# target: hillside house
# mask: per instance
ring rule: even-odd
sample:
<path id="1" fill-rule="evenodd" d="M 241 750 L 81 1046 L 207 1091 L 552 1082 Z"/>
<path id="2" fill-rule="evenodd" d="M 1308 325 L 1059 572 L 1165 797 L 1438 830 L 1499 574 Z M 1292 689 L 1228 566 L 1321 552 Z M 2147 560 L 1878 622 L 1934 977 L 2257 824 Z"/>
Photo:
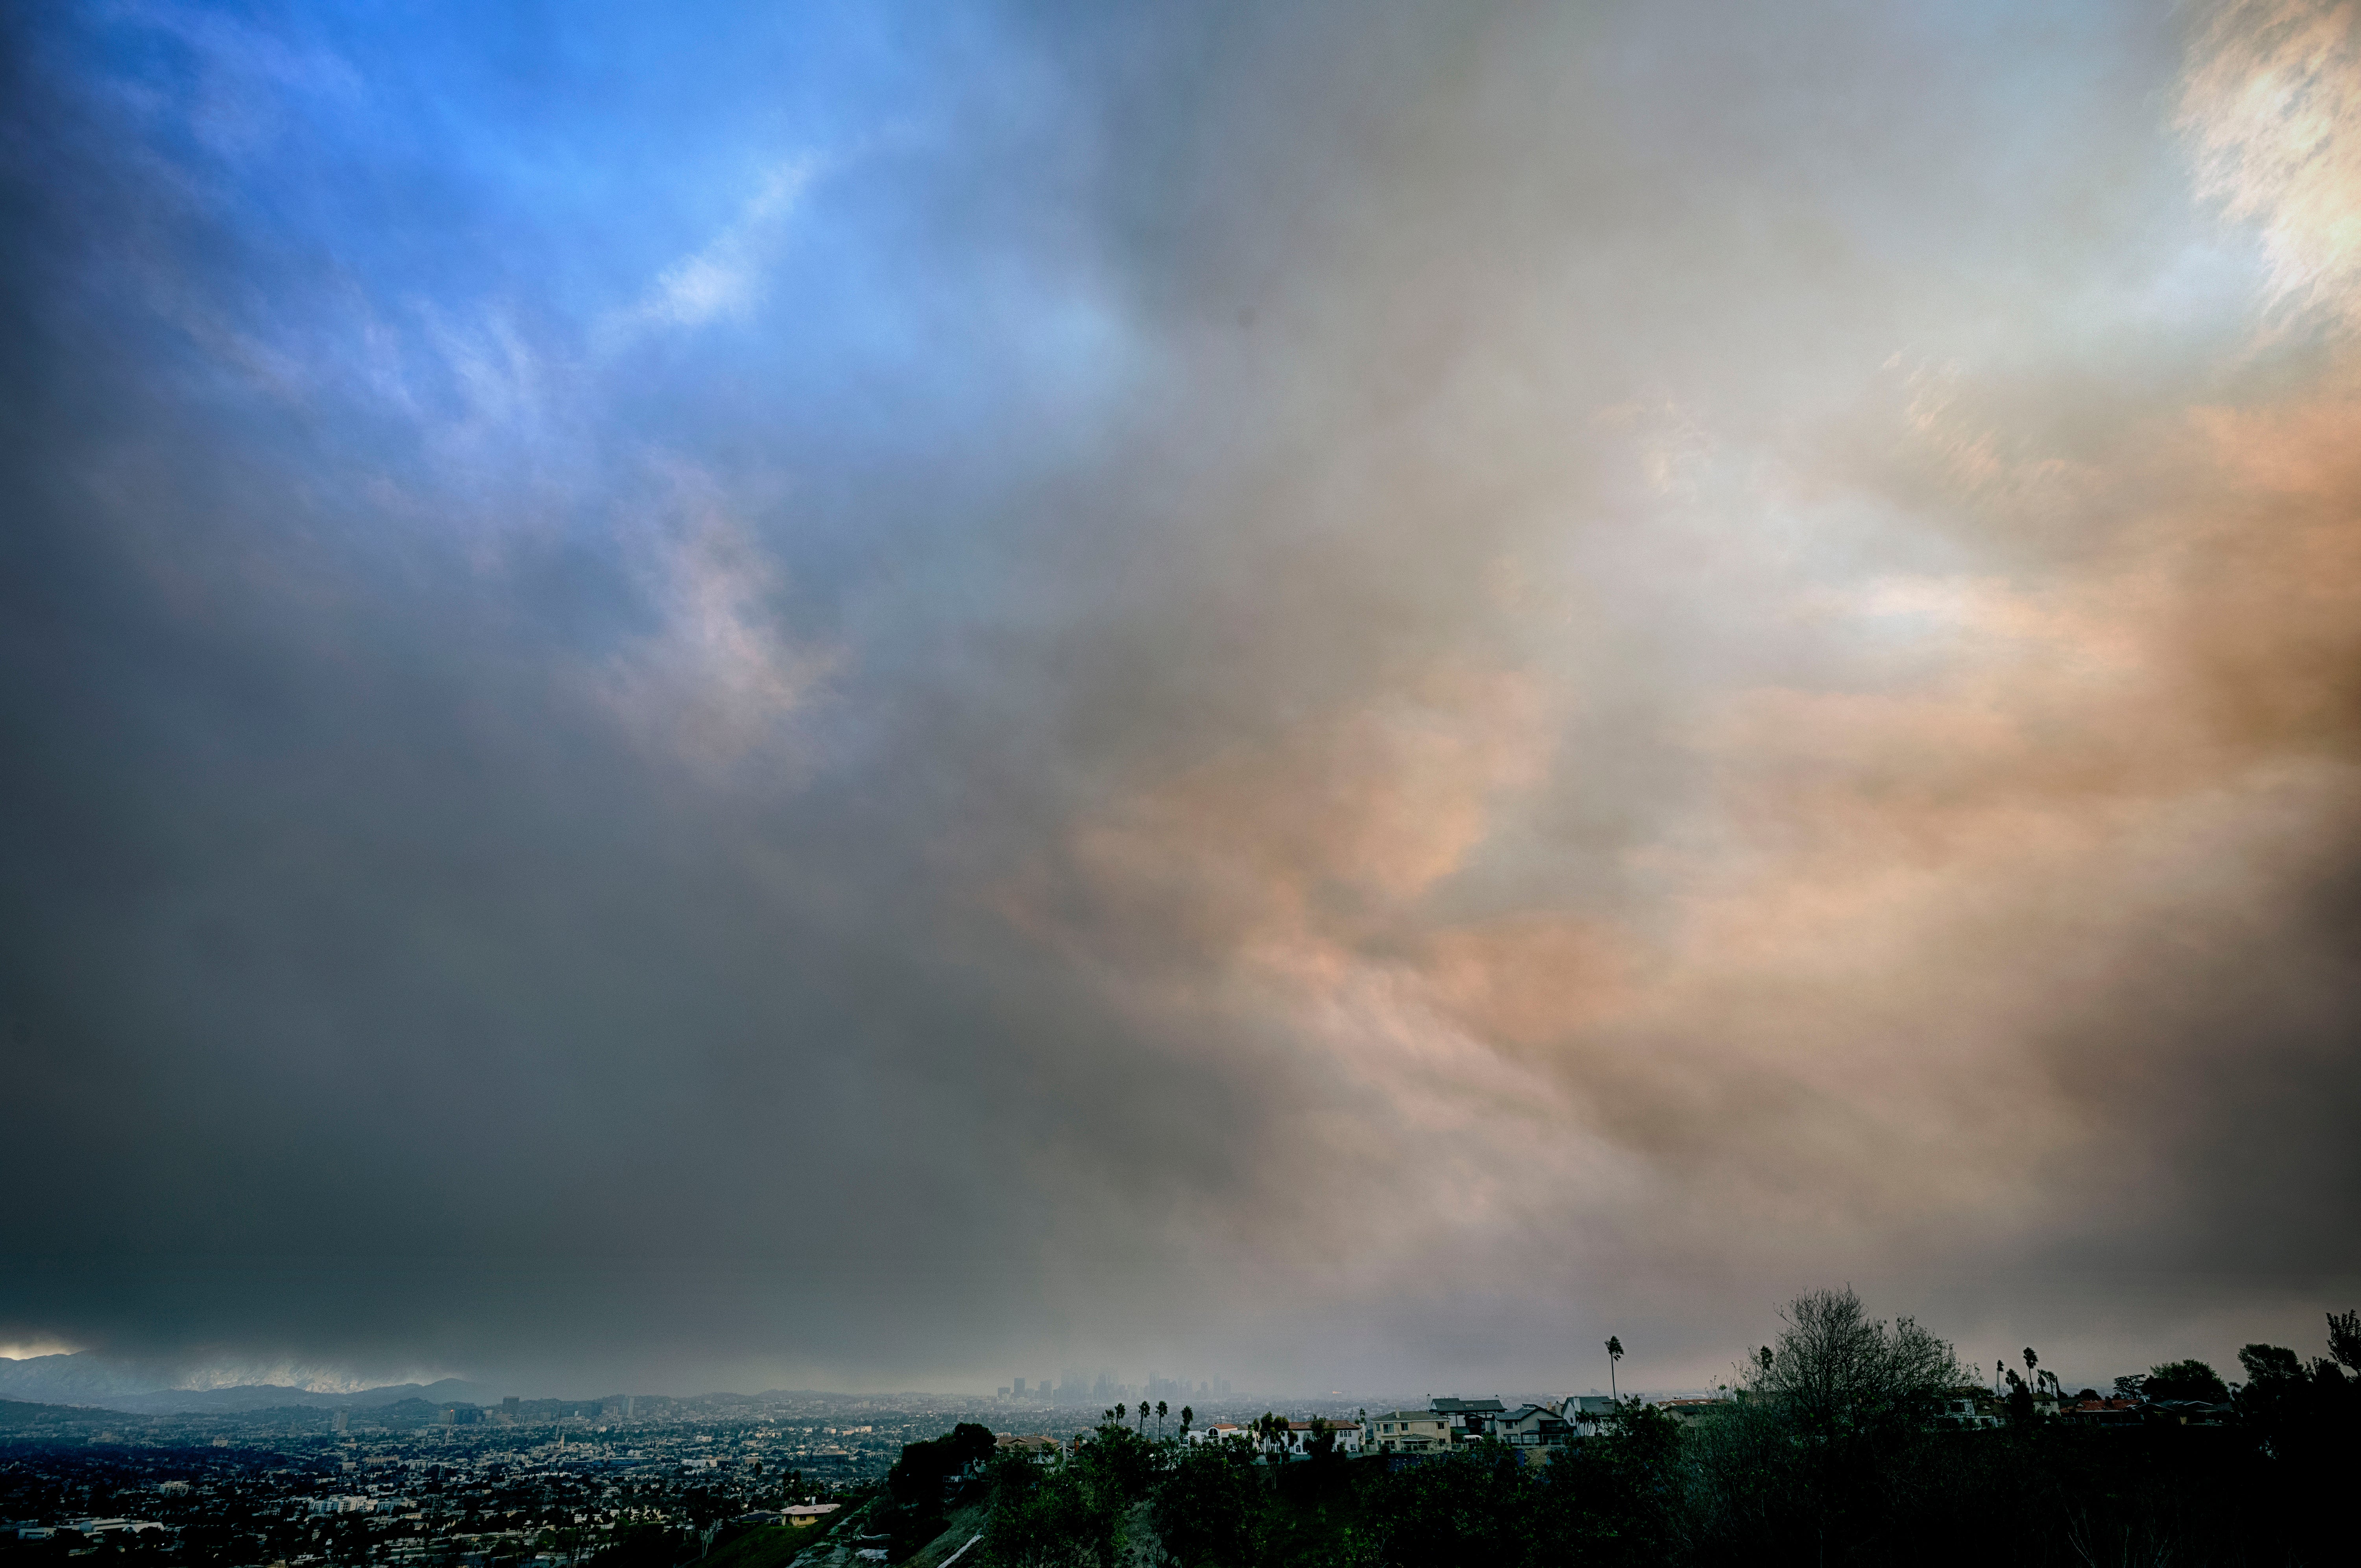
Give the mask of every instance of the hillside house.
<path id="1" fill-rule="evenodd" d="M 2093 1393 L 2061 1405 L 2059 1413 L 2061 1420 L 2081 1426 L 2136 1428 L 2147 1423 L 2147 1414 L 2139 1400 L 2119 1397 L 2099 1397 Z"/>
<path id="2" fill-rule="evenodd" d="M 1210 1442 L 1217 1443 L 1233 1439 L 1250 1441 L 1253 1434 L 1244 1426 L 1236 1422 L 1216 1421 L 1201 1428 L 1193 1429 L 1185 1434 L 1187 1441 L 1192 1444 Z"/>
<path id="3" fill-rule="evenodd" d="M 1930 1423 L 1938 1430 L 1982 1430 L 2005 1425 L 2005 1409 L 2002 1401 L 1980 1386 L 1963 1386 L 1948 1390 L 1938 1404 Z"/>
<path id="4" fill-rule="evenodd" d="M 1559 1408 L 1559 1413 L 1567 1425 L 1571 1435 L 1576 1437 L 1597 1436 L 1607 1429 L 1607 1421 L 1616 1412 L 1617 1401 L 1609 1396 L 1571 1396 Z"/>
<path id="5" fill-rule="evenodd" d="M 1505 1413 L 1502 1402 L 1496 1398 L 1470 1400 L 1457 1398 L 1434 1398 L 1430 1400 L 1430 1410 L 1446 1419 L 1454 1442 L 1471 1442 L 1488 1433 L 1493 1421 Z"/>
<path id="6" fill-rule="evenodd" d="M 1314 1419 L 1308 1420 L 1289 1420 L 1285 1440 L 1286 1449 L 1290 1455 L 1308 1457 L 1313 1443 L 1323 1430 L 1333 1433 L 1336 1451 L 1347 1454 L 1357 1454 L 1362 1449 L 1363 1431 L 1358 1424 L 1347 1420 L 1325 1419 Z"/>
<path id="7" fill-rule="evenodd" d="M 1654 1407 L 1684 1427 L 1728 1415 L 1737 1409 L 1735 1401 L 1726 1398 L 1680 1398 L 1656 1401 Z"/>
<path id="8" fill-rule="evenodd" d="M 1371 1418 L 1366 1434 L 1377 1452 L 1389 1453 L 1412 1453 L 1446 1451 L 1451 1445 L 1453 1434 L 1448 1416 L 1434 1411 L 1404 1409 L 1383 1412 Z"/>
<path id="9" fill-rule="evenodd" d="M 1565 1446 L 1572 1438 L 1572 1429 L 1558 1409 L 1549 1405 L 1528 1403 L 1504 1412 L 1490 1421 L 1491 1434 L 1513 1448 L 1554 1448 Z"/>

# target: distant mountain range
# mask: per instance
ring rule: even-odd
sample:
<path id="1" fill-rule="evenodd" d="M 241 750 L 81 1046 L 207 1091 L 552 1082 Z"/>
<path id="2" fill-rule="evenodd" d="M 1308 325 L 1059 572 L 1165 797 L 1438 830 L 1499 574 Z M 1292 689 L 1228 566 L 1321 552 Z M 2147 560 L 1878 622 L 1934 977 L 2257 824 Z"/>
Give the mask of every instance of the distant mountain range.
<path id="1" fill-rule="evenodd" d="M 367 1409 L 414 1398 L 433 1403 L 489 1403 L 498 1396 L 493 1388 L 455 1378 L 379 1387 L 355 1392 L 323 1392 L 286 1385 L 257 1384 L 196 1388 L 174 1387 L 171 1373 L 84 1352 L 12 1359 L 0 1356 L 0 1398 L 59 1405 L 91 1407 L 140 1414 L 226 1412 L 287 1407 Z"/>

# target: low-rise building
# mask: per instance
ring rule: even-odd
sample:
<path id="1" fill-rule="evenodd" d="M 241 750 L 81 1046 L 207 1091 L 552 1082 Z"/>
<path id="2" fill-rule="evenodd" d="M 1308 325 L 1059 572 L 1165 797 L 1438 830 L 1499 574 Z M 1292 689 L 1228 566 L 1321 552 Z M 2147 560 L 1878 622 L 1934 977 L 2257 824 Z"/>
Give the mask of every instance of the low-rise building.
<path id="1" fill-rule="evenodd" d="M 1981 1386 L 1970 1384 L 1947 1390 L 1938 1401 L 1931 1418 L 1931 1425 L 1939 1430 L 1982 1430 L 2005 1425 L 2005 1408 L 2001 1400 Z"/>
<path id="2" fill-rule="evenodd" d="M 1058 1438 L 1046 1434 L 995 1434 L 995 1452 L 1019 1452 L 1038 1461 L 1052 1457 L 1059 1452 L 1060 1445 Z"/>
<path id="3" fill-rule="evenodd" d="M 2060 1405 L 2059 1415 L 2061 1420 L 2085 1427 L 2115 1427 L 2135 1428 L 2147 1424 L 2147 1413 L 2138 1400 L 2122 1397 L 2101 1397 L 2092 1394 Z"/>
<path id="4" fill-rule="evenodd" d="M 1430 1409 L 1448 1420 L 1454 1442 L 1473 1441 L 1488 1433 L 1493 1421 L 1505 1411 L 1501 1401 L 1496 1398 L 1472 1400 L 1440 1397 L 1430 1399 Z"/>
<path id="5" fill-rule="evenodd" d="M 2147 1417 L 2164 1424 L 2199 1426 L 2227 1426 L 2235 1415 L 2235 1409 L 2230 1403 L 2198 1400 L 2159 1399 L 2147 1402 Z"/>
<path id="6" fill-rule="evenodd" d="M 1556 1408 L 1546 1404 L 1527 1403 L 1506 1411 L 1490 1421 L 1490 1434 L 1513 1448 L 1563 1448 L 1571 1439 L 1572 1428 Z"/>
<path id="7" fill-rule="evenodd" d="M 1216 1421 L 1201 1428 L 1194 1429 L 1185 1435 L 1191 1443 L 1220 1442 L 1234 1439 L 1251 1440 L 1252 1432 L 1238 1422 Z"/>
<path id="8" fill-rule="evenodd" d="M 1448 1415 L 1433 1410 L 1398 1409 L 1372 1416 L 1366 1432 L 1369 1444 L 1381 1453 L 1415 1453 L 1448 1450 L 1454 1438 Z"/>
<path id="9" fill-rule="evenodd" d="M 1356 1455 L 1362 1450 L 1363 1431 L 1359 1425 L 1349 1420 L 1315 1418 L 1308 1420 L 1289 1420 L 1283 1441 L 1290 1456 L 1307 1457 L 1323 1431 L 1332 1434 L 1336 1451 Z"/>
<path id="10" fill-rule="evenodd" d="M 313 1498 L 309 1504 L 310 1512 L 316 1514 L 364 1513 L 375 1511 L 378 1501 L 370 1497 L 356 1495 L 340 1495 Z"/>
<path id="11" fill-rule="evenodd" d="M 1684 1427 L 1704 1420 L 1713 1420 L 1732 1413 L 1738 1407 L 1734 1400 L 1719 1398 L 1677 1398 L 1654 1402 L 1654 1408 Z"/>
<path id="12" fill-rule="evenodd" d="M 1597 1436 L 1608 1429 L 1608 1423 L 1617 1411 L 1618 1401 L 1609 1396 L 1572 1396 L 1559 1406 L 1559 1413 L 1567 1424 L 1571 1435 L 1576 1437 Z"/>

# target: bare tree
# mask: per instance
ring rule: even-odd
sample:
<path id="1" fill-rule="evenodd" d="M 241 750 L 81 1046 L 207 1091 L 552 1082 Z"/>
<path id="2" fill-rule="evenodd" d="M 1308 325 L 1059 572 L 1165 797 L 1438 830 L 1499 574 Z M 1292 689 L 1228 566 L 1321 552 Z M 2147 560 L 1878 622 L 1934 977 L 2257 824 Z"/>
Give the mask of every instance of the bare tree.
<path id="1" fill-rule="evenodd" d="M 1967 1376 L 1951 1346 L 1906 1318 L 1890 1324 L 1870 1318 L 1857 1294 L 1850 1288 L 1801 1295 L 1784 1308 L 1783 1332 L 1739 1369 L 1746 1397 L 1730 1415 L 1684 1438 L 1700 1502 L 1726 1520 L 1752 1519 L 1754 1528 L 1808 1531 L 1817 1536 L 1823 1563 L 1830 1542 L 1853 1537 L 1874 1517 L 1889 1480 L 1926 1442 L 1929 1406 Z"/>
<path id="2" fill-rule="evenodd" d="M 1841 1291 L 1817 1291 L 1795 1299 L 1783 1313 L 1787 1327 L 1778 1335 L 1768 1364 L 1757 1360 L 1750 1391 L 1783 1408 L 1805 1433 L 1831 1437 L 1878 1426 L 1966 1379 L 1952 1347 L 1905 1317 L 1890 1326 L 1870 1319 L 1857 1294 L 1850 1287 Z"/>

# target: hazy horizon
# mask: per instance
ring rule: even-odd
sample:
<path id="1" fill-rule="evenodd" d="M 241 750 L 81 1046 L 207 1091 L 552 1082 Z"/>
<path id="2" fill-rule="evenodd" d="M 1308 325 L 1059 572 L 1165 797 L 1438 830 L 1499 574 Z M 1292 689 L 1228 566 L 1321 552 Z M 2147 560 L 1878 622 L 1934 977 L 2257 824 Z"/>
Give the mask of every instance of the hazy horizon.
<path id="1" fill-rule="evenodd" d="M 522 1388 L 972 1388 L 1087 1365 L 1271 1387 L 1587 1389 L 1613 1332 L 1640 1387 L 1710 1387 L 1809 1288 L 1853 1285 L 1877 1317 L 1915 1316 L 1982 1368 L 2029 1345 L 2081 1380 L 2265 1340 L 2320 1354 L 2323 1312 L 2361 1307 L 2361 18 L 2351 3 L 1937 5 L 826 4 L 749 9 L 153 4 L 6 9 L 0 665 L 0 1345 L 386 1384 L 419 1371 Z"/>
<path id="2" fill-rule="evenodd" d="M 200 1381 L 145 1391 L 45 1400 L 0 1384 L 0 1399 L 78 1405 L 132 1412 L 160 1413 L 159 1398 L 167 1394 L 221 1394 L 272 1387 L 306 1395 L 324 1409 L 338 1398 L 383 1394 L 391 1389 L 445 1389 L 437 1401 L 459 1400 L 489 1409 L 506 1398 L 563 1404 L 626 1398 L 691 1404 L 710 1398 L 809 1398 L 873 1403 L 900 1399 L 960 1402 L 1016 1418 L 1048 1409 L 1095 1421 L 1103 1405 L 1095 1395 L 1044 1399 L 1030 1388 L 1024 1397 L 998 1392 L 1007 1385 L 981 1387 L 758 1387 L 639 1388 L 597 1386 L 528 1388 L 472 1380 L 455 1375 L 416 1376 L 384 1384 L 358 1384 L 344 1378 L 303 1380 L 300 1370 L 291 1381 L 216 1369 L 205 1368 Z M 1461 1387 L 1417 1391 L 1281 1387 L 1162 1394 L 1172 1418 L 1192 1406 L 1203 1411 L 1270 1403 L 1322 1404 L 1331 1402 L 1422 1406 L 1434 1398 L 1502 1398 L 1607 1396 L 1608 1387 L 1570 1383 L 1510 1382 L 1499 1387 Z M 1717 1378 L 1697 1383 L 1646 1386 L 1620 1378 L 1621 1398 L 1663 1398 L 1715 1395 L 1736 1385 L 1739 1369 L 1733 1365 Z M 1148 1378 L 1159 1376 L 1152 1369 L 1108 1392 L 1106 1402 L 1137 1399 Z M 2063 1377 L 2066 1387 L 2107 1385 L 2110 1377 Z M 1969 1367 L 1970 1380 L 1991 1384 L 1993 1375 Z M 109 1407 L 106 1397 L 133 1402 Z M 0 1363 L 26 1360 L 0 1354 Z M 182 1413 L 213 1407 L 190 1406 Z"/>

